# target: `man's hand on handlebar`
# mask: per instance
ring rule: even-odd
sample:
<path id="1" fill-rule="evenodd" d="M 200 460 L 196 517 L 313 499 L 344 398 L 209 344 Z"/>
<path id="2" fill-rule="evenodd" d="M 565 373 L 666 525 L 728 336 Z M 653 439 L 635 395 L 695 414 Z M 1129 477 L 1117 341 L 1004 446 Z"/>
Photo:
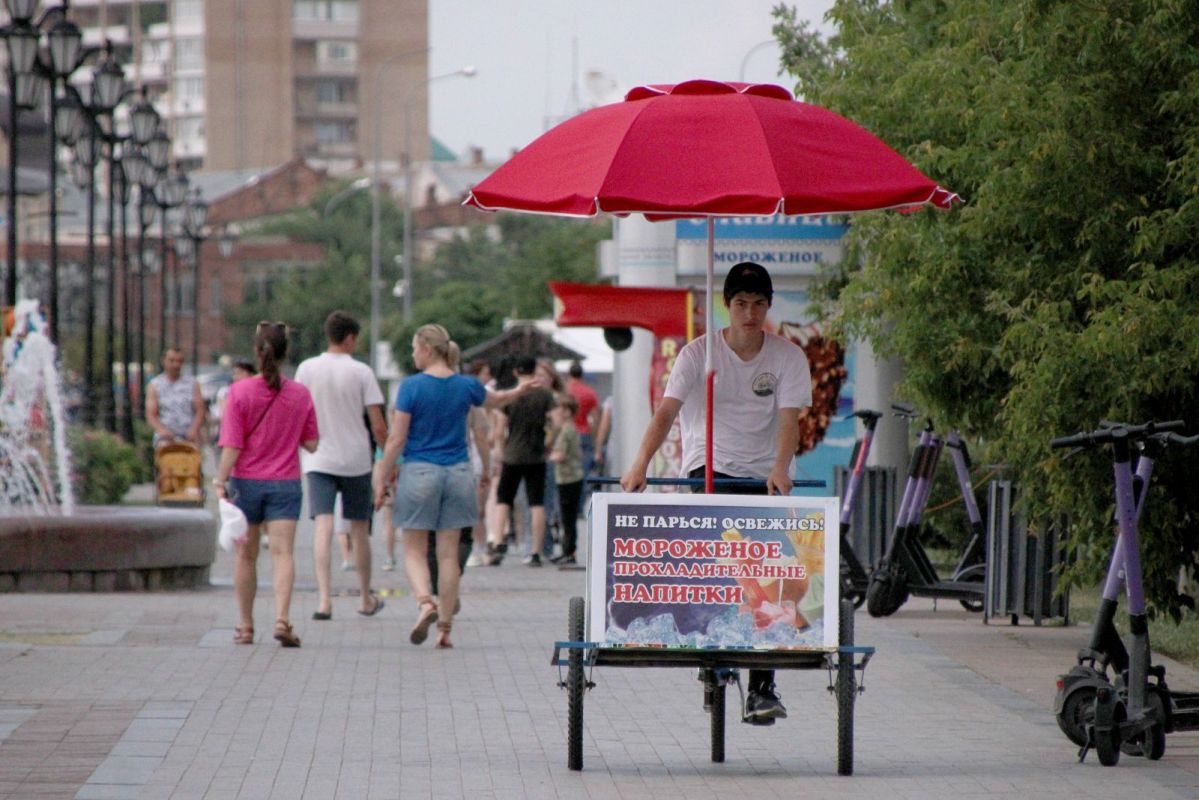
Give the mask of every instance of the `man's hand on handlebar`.
<path id="1" fill-rule="evenodd" d="M 628 492 L 638 492 L 643 491 L 646 487 L 646 470 L 633 467 L 627 471 L 621 479 L 620 484 L 623 491 Z"/>

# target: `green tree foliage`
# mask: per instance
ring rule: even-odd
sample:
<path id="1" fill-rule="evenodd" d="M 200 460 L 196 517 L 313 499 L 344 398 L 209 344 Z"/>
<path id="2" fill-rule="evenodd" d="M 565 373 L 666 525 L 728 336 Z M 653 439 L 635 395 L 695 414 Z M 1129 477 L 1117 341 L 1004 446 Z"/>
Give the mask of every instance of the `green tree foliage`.
<path id="1" fill-rule="evenodd" d="M 592 282 L 596 275 L 596 245 L 611 236 L 611 226 L 607 220 L 578 220 L 509 213 L 496 214 L 494 231 L 478 226 L 440 246 L 431 260 L 416 273 L 412 325 L 392 324 L 389 337 L 398 361 L 405 370 L 411 370 L 410 339 L 418 326 L 432 322 L 443 324 L 464 350 L 500 334 L 504 317 L 527 319 L 543 318 L 552 314 L 552 297 L 546 286 L 547 281 Z"/>
<path id="2" fill-rule="evenodd" d="M 961 193 L 966 203 L 954 211 L 863 215 L 854 219 L 850 258 L 827 280 L 825 311 L 841 331 L 868 337 L 883 354 L 901 356 L 906 366 L 905 391 L 946 424 L 957 424 L 987 444 L 987 458 L 1013 465 L 1033 520 L 1056 510 L 1070 510 L 1079 561 L 1074 574 L 1095 576 L 1111 549 L 1113 508 L 1108 454 L 1086 454 L 1066 461 L 1048 449 L 1048 438 L 1094 427 L 1100 420 L 1186 419 L 1195 427 L 1199 364 L 1199 269 L 1194 232 L 1199 221 L 1199 5 L 1181 0 L 954 0 L 838 0 L 829 14 L 837 33 L 824 42 L 783 7 L 776 10 L 776 34 L 786 49 L 785 66 L 797 81 L 797 93 L 863 124 L 943 185 Z M 1147 591 L 1159 609 L 1178 610 L 1175 582 L 1180 565 L 1195 565 L 1199 496 L 1191 488 L 1199 463 L 1194 453 L 1172 452 L 1159 469 L 1142 528 Z"/>
<path id="3" fill-rule="evenodd" d="M 310 207 L 266 222 L 251 235 L 263 237 L 277 236 L 291 241 L 312 243 L 321 246 L 325 254 L 321 263 L 310 266 L 285 266 L 271 278 L 267 295 L 241 305 L 230 311 L 227 322 L 234 330 L 235 351 L 249 354 L 252 350 L 254 326 L 261 320 L 283 320 L 291 327 L 289 359 L 294 364 L 325 349 L 324 320 L 331 311 L 339 309 L 356 316 L 364 324 L 360 354 L 369 353 L 370 283 L 370 191 L 351 191 L 342 186 L 319 195 Z M 400 249 L 402 218 L 394 204 L 384 197 L 381 213 L 381 264 L 388 275 L 394 271 L 394 256 Z M 390 292 L 384 292 L 385 301 L 391 302 Z"/>

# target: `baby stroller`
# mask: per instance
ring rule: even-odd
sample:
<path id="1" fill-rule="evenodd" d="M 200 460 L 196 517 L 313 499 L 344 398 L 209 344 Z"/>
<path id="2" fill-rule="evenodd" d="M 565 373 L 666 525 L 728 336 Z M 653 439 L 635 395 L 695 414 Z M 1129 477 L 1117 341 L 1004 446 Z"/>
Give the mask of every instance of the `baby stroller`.
<path id="1" fill-rule="evenodd" d="M 205 500 L 202 471 L 202 452 L 196 444 L 176 441 L 162 446 L 155 451 L 155 502 L 161 505 L 175 505 L 202 506 Z"/>

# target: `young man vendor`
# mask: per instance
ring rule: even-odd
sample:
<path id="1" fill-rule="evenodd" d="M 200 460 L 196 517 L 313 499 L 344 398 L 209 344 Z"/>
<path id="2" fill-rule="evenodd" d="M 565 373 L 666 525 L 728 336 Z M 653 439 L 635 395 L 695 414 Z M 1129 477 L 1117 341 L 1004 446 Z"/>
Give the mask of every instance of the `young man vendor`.
<path id="1" fill-rule="evenodd" d="M 751 478 L 765 481 L 765 487 L 725 487 L 727 493 L 788 495 L 792 489 L 791 464 L 798 444 L 800 411 L 811 404 L 811 375 L 806 357 L 797 344 L 763 329 L 774 292 L 768 271 L 752 261 L 735 264 L 724 279 L 723 296 L 731 324 L 717 332 L 713 363 L 716 373 L 714 396 L 713 462 L 714 478 Z M 683 471 L 690 477 L 703 477 L 705 454 L 705 349 L 709 336 L 695 339 L 682 349 L 670 374 L 664 396 L 646 431 L 633 464 L 620 481 L 624 491 L 640 491 L 645 487 L 647 466 L 667 436 L 676 417 L 681 422 Z M 769 725 L 787 714 L 774 686 L 774 670 L 750 670 L 745 716 L 752 724 Z"/>

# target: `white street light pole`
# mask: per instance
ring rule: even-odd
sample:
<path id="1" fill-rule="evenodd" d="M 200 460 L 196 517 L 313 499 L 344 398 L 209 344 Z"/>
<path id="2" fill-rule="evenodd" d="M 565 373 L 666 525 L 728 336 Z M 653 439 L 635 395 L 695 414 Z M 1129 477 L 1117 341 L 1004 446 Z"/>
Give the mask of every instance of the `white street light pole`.
<path id="1" fill-rule="evenodd" d="M 377 374 L 379 370 L 379 346 L 381 339 L 380 285 L 381 279 L 381 184 L 380 180 L 381 118 L 382 103 L 380 90 L 381 80 L 386 70 L 401 59 L 411 56 L 428 53 L 427 47 L 394 54 L 379 64 L 374 73 L 371 88 L 371 101 L 374 105 L 373 124 L 371 195 L 370 285 L 370 333 L 371 349 L 370 364 Z"/>
<path id="2" fill-rule="evenodd" d="M 778 41 L 775 39 L 771 39 L 759 43 L 750 48 L 745 54 L 740 64 L 739 79 L 741 82 L 745 82 L 746 76 L 746 68 L 751 57 L 754 53 L 763 48 L 772 45 L 778 46 Z"/>
<path id="3" fill-rule="evenodd" d="M 404 120 L 404 151 L 405 199 L 403 211 L 403 270 L 405 290 L 402 299 L 403 319 L 406 326 L 412 322 L 412 285 L 415 256 L 413 238 L 413 223 L 412 210 L 414 201 L 413 182 L 414 182 L 411 119 L 412 104 L 418 91 L 435 81 L 456 77 L 473 77 L 478 71 L 470 65 L 451 72 L 430 77 L 412 87 L 406 95 L 403 108 Z"/>

